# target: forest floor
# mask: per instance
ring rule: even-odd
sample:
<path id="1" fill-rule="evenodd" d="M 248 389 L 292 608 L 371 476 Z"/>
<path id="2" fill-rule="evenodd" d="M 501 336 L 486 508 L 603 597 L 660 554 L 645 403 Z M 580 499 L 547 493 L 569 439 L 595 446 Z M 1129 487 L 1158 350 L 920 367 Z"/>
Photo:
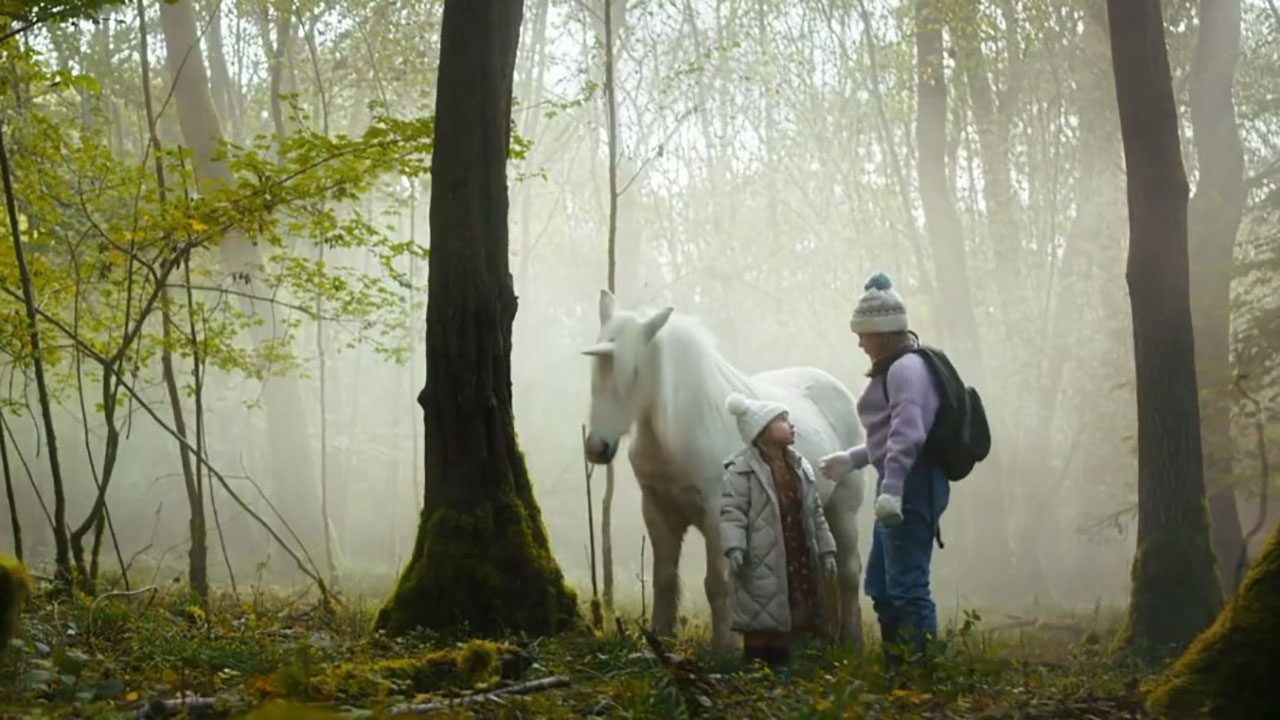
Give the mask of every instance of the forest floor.
<path id="1" fill-rule="evenodd" d="M 874 641 L 868 653 L 816 644 L 795 655 L 789 681 L 743 665 L 738 654 L 717 654 L 708 647 L 702 621 L 683 621 L 679 636 L 656 652 L 633 620 L 610 621 L 607 632 L 582 631 L 536 640 L 450 642 L 429 635 L 391 639 L 371 631 L 375 603 L 354 601 L 333 612 L 322 611 L 312 601 L 269 593 L 216 598 L 208 612 L 190 605 L 177 584 L 132 594 L 54 601 L 36 596 L 23 619 L 19 635 L 0 659 L 0 718 L 148 718 L 152 717 L 363 718 L 430 715 L 443 718 L 911 718 L 966 719 L 1143 718 L 1141 688 L 1150 673 L 1115 658 L 1106 650 L 1115 627 L 1100 627 L 1097 617 L 987 622 L 971 611 L 950 624 L 945 651 L 929 677 L 914 677 L 906 688 L 892 686 L 883 675 Z M 180 711 L 175 698 L 190 699 Z"/>

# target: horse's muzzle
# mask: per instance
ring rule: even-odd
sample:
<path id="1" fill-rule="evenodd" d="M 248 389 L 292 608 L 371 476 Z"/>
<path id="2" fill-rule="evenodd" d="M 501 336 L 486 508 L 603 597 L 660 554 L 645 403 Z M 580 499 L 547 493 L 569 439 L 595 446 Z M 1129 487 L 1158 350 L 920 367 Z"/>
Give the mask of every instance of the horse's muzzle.
<path id="1" fill-rule="evenodd" d="M 584 450 L 586 459 L 591 463 L 603 465 L 611 463 L 615 456 L 619 446 L 618 442 L 610 442 L 601 438 L 588 437 Z"/>

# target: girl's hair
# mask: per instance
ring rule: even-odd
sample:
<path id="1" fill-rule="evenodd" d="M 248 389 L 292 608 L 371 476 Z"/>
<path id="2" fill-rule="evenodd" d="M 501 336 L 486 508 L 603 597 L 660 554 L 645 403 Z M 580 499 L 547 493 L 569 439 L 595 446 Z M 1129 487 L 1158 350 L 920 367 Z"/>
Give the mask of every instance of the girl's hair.
<path id="1" fill-rule="evenodd" d="M 919 337 L 914 331 L 908 330 L 899 332 L 885 333 L 894 340 L 887 351 L 878 359 L 874 361 L 865 376 L 871 378 L 886 373 L 890 365 L 908 349 L 919 345 Z"/>

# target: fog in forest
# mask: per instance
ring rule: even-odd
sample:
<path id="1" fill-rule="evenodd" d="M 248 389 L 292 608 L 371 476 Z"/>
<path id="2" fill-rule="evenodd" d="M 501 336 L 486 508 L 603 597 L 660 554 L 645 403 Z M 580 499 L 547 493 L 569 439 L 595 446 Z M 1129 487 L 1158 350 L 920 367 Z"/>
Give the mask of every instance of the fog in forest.
<path id="1" fill-rule="evenodd" d="M 930 168 L 917 131 L 916 54 L 910 14 L 896 1 L 674 3 L 616 0 L 611 17 L 616 33 L 616 293 L 620 307 L 673 308 L 702 322 L 728 360 L 746 373 L 799 364 L 826 369 L 859 395 L 869 366 L 847 322 L 868 275 L 889 273 L 923 342 L 943 347 L 983 395 L 993 431 L 993 455 L 953 489 L 933 559 L 933 586 L 943 624 L 974 607 L 998 617 L 1115 610 L 1126 603 L 1136 527 L 1137 469 L 1133 339 L 1125 277 L 1128 233 L 1122 149 L 1102 2 L 975 3 L 947 18 L 941 168 Z M 191 444 L 207 448 L 208 466 L 186 459 L 206 489 L 209 581 L 219 587 L 309 586 L 264 522 L 347 598 L 381 603 L 412 553 L 424 489 L 423 388 L 430 237 L 430 175 L 408 178 L 400 157 L 341 170 L 316 185 L 277 198 L 282 218 L 255 241 L 263 268 L 252 290 L 236 278 L 230 256 L 210 246 L 173 276 L 174 336 L 204 338 L 203 361 L 176 340 L 174 377 Z M 510 195 L 510 267 L 519 301 L 511 353 L 515 427 L 556 559 L 582 600 L 592 589 L 583 444 L 599 293 L 609 277 L 610 159 L 601 2 L 527 0 L 515 72 Z M 188 145 L 179 117 L 202 92 L 222 139 L 256 154 L 230 163 L 234 183 L 307 163 L 328 138 L 360 138 L 382 114 L 406 123 L 433 113 L 441 3 L 309 2 L 283 14 L 253 0 L 197 2 L 191 28 L 146 2 L 150 88 L 158 142 L 169 153 Z M 105 10 L 101 21 L 52 26 L 22 36 L 32 55 L 14 67 L 6 110 L 33 108 L 4 122 L 24 228 L 45 250 L 31 261 L 44 310 L 108 356 L 125 328 L 121 280 L 91 291 L 95 224 L 111 236 L 173 220 L 137 212 L 127 198 L 154 194 L 136 8 Z M 126 566 L 134 584 L 187 582 L 190 504 L 156 320 L 143 329 L 150 341 L 126 354 L 112 421 L 104 417 L 103 366 L 49 322 L 41 327 L 69 528 L 88 518 L 106 462 L 113 464 L 102 532 L 88 525 L 80 541 L 108 579 Z M 1269 3 L 1247 2 L 1235 92 L 1248 189 L 1231 297 L 1231 476 L 1222 481 L 1254 548 L 1276 522 L 1261 504 L 1265 451 L 1279 440 L 1275 401 L 1280 104 L 1275 81 L 1280 61 Z M 37 574 L 53 574 L 53 494 L 47 444 L 11 251 L 0 265 L 11 294 L 0 295 L 0 369 L 7 462 L 27 562 Z M 653 584 L 639 494 L 624 448 L 617 455 L 611 538 L 618 605 L 637 614 Z M 1166 28 L 1189 182 L 1197 187 L 1186 87 L 1196 43 L 1195 3 L 1166 2 Z M 691 529 L 681 557 L 682 612 L 705 616 L 703 539 Z M 193 181 L 189 161 L 169 154 L 167 192 L 195 203 L 214 191 Z M 605 468 L 595 467 L 590 484 L 597 564 Z M 180 81 L 201 86 L 173 91 L 173 52 L 194 37 Z M 872 522 L 870 485 L 860 514 L 859 549 L 865 564 Z M 14 552 L 11 516 L 3 514 L 0 552 Z M 926 203 L 942 200 L 945 225 L 926 223 Z M 82 146 L 90 137 L 113 161 Z"/>

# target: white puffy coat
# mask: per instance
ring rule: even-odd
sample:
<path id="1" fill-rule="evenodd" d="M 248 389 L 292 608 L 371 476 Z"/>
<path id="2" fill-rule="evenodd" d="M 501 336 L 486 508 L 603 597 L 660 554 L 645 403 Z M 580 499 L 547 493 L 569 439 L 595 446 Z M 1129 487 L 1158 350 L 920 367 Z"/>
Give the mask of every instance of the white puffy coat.
<path id="1" fill-rule="evenodd" d="M 735 549 L 744 551 L 744 563 L 739 573 L 730 579 L 734 586 L 732 624 L 733 631 L 790 631 L 792 626 L 788 590 L 786 554 L 777 495 L 768 465 L 753 445 L 748 445 L 725 462 L 720 511 L 721 541 L 726 554 Z M 789 447 L 786 458 L 800 477 L 803 506 L 803 524 L 809 551 L 809 560 L 817 592 L 823 592 L 821 556 L 837 551 L 820 502 L 813 469 L 805 459 Z M 813 611 L 817 622 L 824 604 L 820 597 L 814 598 Z"/>

